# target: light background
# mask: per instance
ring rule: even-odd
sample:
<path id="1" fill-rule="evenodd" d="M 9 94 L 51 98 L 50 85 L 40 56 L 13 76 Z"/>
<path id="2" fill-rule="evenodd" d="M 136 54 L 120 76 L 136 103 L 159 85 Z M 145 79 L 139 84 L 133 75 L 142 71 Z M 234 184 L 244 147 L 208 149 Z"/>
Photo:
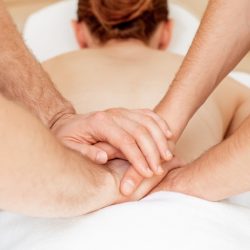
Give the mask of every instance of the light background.
<path id="1" fill-rule="evenodd" d="M 12 16 L 20 31 L 22 31 L 23 26 L 25 21 L 29 14 L 52 3 L 58 2 L 60 0 L 4 0 Z M 203 13 L 207 3 L 207 0 L 172 0 L 172 2 L 177 3 L 183 6 L 196 16 L 199 18 L 201 17 Z M 237 70 L 248 72 L 250 73 L 250 53 L 248 53 L 248 54 L 242 61 L 237 68 Z"/>

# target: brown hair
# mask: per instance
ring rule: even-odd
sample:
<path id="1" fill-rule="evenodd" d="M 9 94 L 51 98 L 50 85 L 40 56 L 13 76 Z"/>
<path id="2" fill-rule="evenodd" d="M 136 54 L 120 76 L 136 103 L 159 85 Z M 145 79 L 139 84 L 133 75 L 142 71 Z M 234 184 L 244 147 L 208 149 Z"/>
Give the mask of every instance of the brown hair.
<path id="1" fill-rule="evenodd" d="M 160 22 L 168 20 L 168 11 L 167 0 L 79 0 L 78 7 L 78 22 L 84 21 L 88 26 L 92 34 L 100 40 L 103 44 L 111 39 L 126 39 L 133 38 L 138 39 L 146 43 L 148 43 L 152 35 Z"/>

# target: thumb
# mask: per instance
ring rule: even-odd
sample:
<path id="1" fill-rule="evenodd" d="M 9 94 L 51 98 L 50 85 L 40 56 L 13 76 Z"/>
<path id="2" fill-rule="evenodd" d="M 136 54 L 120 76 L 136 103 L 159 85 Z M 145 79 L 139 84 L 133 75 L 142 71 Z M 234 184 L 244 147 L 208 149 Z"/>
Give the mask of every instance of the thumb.
<path id="1" fill-rule="evenodd" d="M 85 144 L 73 142 L 66 141 L 66 143 L 64 140 L 64 145 L 73 150 L 77 151 L 87 158 L 91 161 L 97 164 L 103 164 L 107 163 L 108 159 L 108 156 L 104 149 L 99 148 L 94 145 Z"/>
<path id="2" fill-rule="evenodd" d="M 133 194 L 137 189 L 143 181 L 145 179 L 132 167 L 130 167 L 127 171 L 122 179 L 120 187 L 120 192 L 125 196 L 129 196 Z"/>
<path id="3" fill-rule="evenodd" d="M 145 179 L 145 178 L 140 175 L 133 167 L 130 167 L 125 174 L 122 179 L 120 187 L 120 192 L 125 196 L 129 196 L 133 194 L 138 188 Z M 176 157 L 171 161 L 169 162 L 164 164 L 164 174 L 166 174 L 170 171 L 174 169 L 184 165 L 184 162 L 179 159 Z"/>
<path id="4" fill-rule="evenodd" d="M 118 159 L 122 159 L 126 160 L 126 158 L 119 149 L 116 148 L 110 144 L 104 142 L 100 142 L 94 145 L 96 146 L 96 147 L 105 152 L 106 152 L 107 156 L 108 156 L 108 160 Z"/>
<path id="5" fill-rule="evenodd" d="M 92 161 L 93 162 L 97 164 L 106 164 L 108 160 L 108 156 L 106 152 L 103 150 L 95 146 L 91 145 L 87 145 L 79 144 L 80 150 L 79 152 L 85 157 Z"/>

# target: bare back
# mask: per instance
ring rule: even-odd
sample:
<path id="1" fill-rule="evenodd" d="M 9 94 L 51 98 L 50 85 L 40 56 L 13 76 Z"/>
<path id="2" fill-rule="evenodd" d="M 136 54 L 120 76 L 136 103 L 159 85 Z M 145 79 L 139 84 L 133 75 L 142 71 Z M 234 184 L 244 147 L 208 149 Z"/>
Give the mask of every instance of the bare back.
<path id="1" fill-rule="evenodd" d="M 45 68 L 60 91 L 67 98 L 74 104 L 78 112 L 83 113 L 115 107 L 136 108 L 153 108 L 164 95 L 183 59 L 176 55 L 147 48 L 141 44 L 131 45 L 124 43 L 124 44 L 112 46 L 106 48 L 82 50 L 63 55 L 44 63 Z M 177 155 L 186 161 L 190 161 L 196 158 L 210 147 L 222 141 L 238 107 L 244 98 L 250 96 L 248 89 L 236 83 L 232 80 L 228 79 L 214 93 L 192 119 L 181 138 L 177 146 Z M 175 107 L 178 109 L 182 107 Z"/>

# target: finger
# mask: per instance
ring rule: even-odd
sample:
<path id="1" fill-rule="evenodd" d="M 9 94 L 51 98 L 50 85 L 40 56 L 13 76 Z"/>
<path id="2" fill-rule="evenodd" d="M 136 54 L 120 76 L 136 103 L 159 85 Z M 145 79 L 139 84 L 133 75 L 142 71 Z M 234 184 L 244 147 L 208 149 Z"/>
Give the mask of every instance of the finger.
<path id="1" fill-rule="evenodd" d="M 129 196 L 133 194 L 137 189 L 140 185 L 144 179 L 133 167 L 130 167 L 124 176 L 121 182 L 120 191 L 124 196 Z"/>
<path id="2" fill-rule="evenodd" d="M 131 120 L 126 118 L 120 117 L 120 123 L 121 121 L 123 127 L 129 134 L 133 136 L 136 142 L 147 161 L 150 168 L 155 174 L 160 175 L 164 172 L 161 166 L 161 160 L 160 153 L 158 149 L 157 145 L 147 128 L 142 125 L 134 120 Z M 140 174 L 142 173 L 140 172 L 136 169 Z"/>
<path id="3" fill-rule="evenodd" d="M 139 174 L 138 173 L 134 168 L 130 167 L 121 180 L 120 191 L 124 196 L 131 196 L 140 186 L 145 179 Z M 164 174 L 166 174 L 170 171 L 184 165 L 184 163 L 175 157 L 172 161 L 164 164 Z"/>
<path id="4" fill-rule="evenodd" d="M 143 113 L 136 113 L 130 116 L 137 122 L 140 123 L 147 128 L 154 140 L 157 146 L 163 160 L 170 161 L 173 157 L 173 155 L 168 144 L 167 138 L 166 137 L 161 128 L 160 128 L 158 123 L 156 123 L 154 119 L 150 116 L 148 116 Z"/>
<path id="5" fill-rule="evenodd" d="M 92 145 L 81 145 L 81 151 L 80 151 L 82 155 L 86 157 L 92 161 L 98 164 L 106 164 L 108 161 L 108 157 L 107 153 L 103 150 L 100 150 L 99 148 Z"/>
<path id="6" fill-rule="evenodd" d="M 131 135 L 118 125 L 112 120 L 104 120 L 105 126 L 99 127 L 101 126 L 97 126 L 95 132 L 96 134 L 96 130 L 99 130 L 98 134 L 102 137 L 101 139 L 102 141 L 106 141 L 110 144 L 117 148 L 121 151 L 123 155 L 125 155 L 127 159 L 143 177 L 152 177 L 153 174 L 144 156 L 136 142 L 136 140 Z"/>
<path id="7" fill-rule="evenodd" d="M 103 151 L 105 151 L 107 153 L 108 159 L 109 160 L 117 159 L 121 159 L 125 160 L 127 159 L 121 151 L 115 147 L 110 144 L 104 142 L 100 142 L 96 144 L 95 145 L 95 146 Z"/>
<path id="8" fill-rule="evenodd" d="M 153 119 L 155 120 L 155 121 L 162 130 L 167 138 L 170 139 L 173 135 L 170 128 L 165 120 L 162 118 L 156 113 L 150 110 L 146 109 L 142 109 L 140 110 L 136 110 L 139 112 L 143 114 L 143 113 L 148 115 L 149 116 Z"/>
<path id="9" fill-rule="evenodd" d="M 100 149 L 99 148 L 92 145 L 76 143 L 77 142 L 68 141 L 64 141 L 64 143 L 65 145 L 73 150 L 77 151 L 90 160 L 95 163 L 99 164 L 103 164 L 107 163 L 108 159 L 107 153 L 104 150 Z"/>
<path id="10" fill-rule="evenodd" d="M 84 156 L 86 157 L 93 162 L 99 164 L 106 164 L 108 160 L 108 156 L 106 152 L 103 150 L 99 149 L 99 148 L 92 145 L 80 145 L 81 147 L 80 153 Z"/>
<path id="11" fill-rule="evenodd" d="M 174 176 L 185 168 L 183 166 L 185 163 L 181 161 L 176 158 L 174 158 L 170 165 L 169 165 L 167 170 L 168 174 L 150 193 L 152 193 L 162 191 L 173 191 L 177 192 L 177 190 L 172 190 L 171 180 L 173 177 Z"/>

